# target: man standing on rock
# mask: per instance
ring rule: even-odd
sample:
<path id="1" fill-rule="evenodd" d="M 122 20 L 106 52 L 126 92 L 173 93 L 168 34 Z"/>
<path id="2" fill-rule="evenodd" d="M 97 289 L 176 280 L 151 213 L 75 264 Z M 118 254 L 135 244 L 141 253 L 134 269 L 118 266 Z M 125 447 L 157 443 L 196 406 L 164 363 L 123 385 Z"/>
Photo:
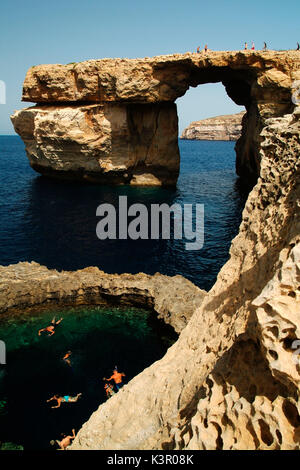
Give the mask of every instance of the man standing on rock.
<path id="1" fill-rule="evenodd" d="M 109 378 L 105 378 L 104 376 L 103 380 L 109 381 L 113 379 L 118 392 L 119 390 L 123 385 L 122 381 L 122 377 L 126 375 L 123 373 L 118 372 L 116 366 L 111 377 Z"/>

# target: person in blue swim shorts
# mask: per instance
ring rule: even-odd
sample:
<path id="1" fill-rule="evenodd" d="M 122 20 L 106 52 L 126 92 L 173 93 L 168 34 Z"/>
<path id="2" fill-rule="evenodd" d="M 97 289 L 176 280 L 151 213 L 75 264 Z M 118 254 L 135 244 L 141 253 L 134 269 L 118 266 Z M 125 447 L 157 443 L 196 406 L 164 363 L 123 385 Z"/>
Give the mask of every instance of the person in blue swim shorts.
<path id="1" fill-rule="evenodd" d="M 47 400 L 45 401 L 48 402 L 49 402 L 56 399 L 57 405 L 50 407 L 53 408 L 58 408 L 60 407 L 62 403 L 73 403 L 78 401 L 78 400 L 82 395 L 82 393 L 78 393 L 76 396 L 72 396 L 66 395 L 65 396 L 55 395 Z"/>

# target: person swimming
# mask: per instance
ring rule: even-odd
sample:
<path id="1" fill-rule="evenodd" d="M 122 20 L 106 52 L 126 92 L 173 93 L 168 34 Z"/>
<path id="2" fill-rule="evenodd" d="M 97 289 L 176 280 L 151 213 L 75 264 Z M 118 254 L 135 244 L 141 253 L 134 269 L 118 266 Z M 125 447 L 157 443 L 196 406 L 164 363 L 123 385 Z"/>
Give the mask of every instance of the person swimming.
<path id="1" fill-rule="evenodd" d="M 126 375 L 123 373 L 118 372 L 117 367 L 116 365 L 110 378 L 105 378 L 104 376 L 103 380 L 108 381 L 114 380 L 117 391 L 119 391 L 119 390 L 123 385 L 122 381 L 122 377 Z"/>
<path id="2" fill-rule="evenodd" d="M 72 396 L 66 395 L 64 396 L 56 395 L 45 401 L 48 402 L 55 400 L 57 401 L 57 405 L 55 406 L 51 406 L 51 408 L 58 408 L 60 407 L 62 403 L 73 403 L 78 401 L 78 400 L 82 395 L 82 393 L 78 393 L 76 396 Z"/>
<path id="3" fill-rule="evenodd" d="M 43 331 L 44 333 L 44 331 L 48 333 L 48 336 L 51 336 L 55 334 L 55 330 L 56 326 L 60 324 L 63 319 L 64 318 L 60 318 L 60 319 L 56 321 L 56 317 L 53 317 L 53 318 L 49 326 L 46 327 L 41 329 L 38 332 L 39 337 Z"/>
<path id="4" fill-rule="evenodd" d="M 53 441 L 55 440 L 50 441 L 50 444 L 54 446 L 55 442 L 59 445 L 60 449 L 58 450 L 67 450 L 67 448 L 71 443 L 72 440 L 76 437 L 75 433 L 75 429 L 72 429 L 72 435 L 70 435 L 62 434 L 63 437 L 62 437 L 61 441 L 57 440 Z"/>

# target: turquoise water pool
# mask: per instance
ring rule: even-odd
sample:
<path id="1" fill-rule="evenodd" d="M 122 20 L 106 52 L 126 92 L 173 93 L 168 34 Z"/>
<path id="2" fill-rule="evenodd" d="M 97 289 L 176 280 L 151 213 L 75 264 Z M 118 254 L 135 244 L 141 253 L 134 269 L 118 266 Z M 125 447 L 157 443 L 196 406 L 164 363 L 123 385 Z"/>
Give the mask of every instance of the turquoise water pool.
<path id="1" fill-rule="evenodd" d="M 53 317 L 53 312 L 25 314 L 0 321 L 0 337 L 7 345 L 7 364 L 0 366 L 0 423 L 0 441 L 20 445 L 25 449 L 51 449 L 50 440 L 61 439 L 61 433 L 71 433 L 72 428 L 78 431 L 81 426 L 106 398 L 103 377 L 110 377 L 114 366 L 118 365 L 118 370 L 126 374 L 124 384 L 163 355 L 176 338 L 171 328 L 156 319 L 153 313 L 143 309 L 118 307 L 80 307 L 57 312 L 56 318 L 62 316 L 63 320 L 58 326 L 54 335 L 50 337 L 46 334 L 38 335 L 38 330 L 48 325 Z M 50 409 L 55 402 L 48 403 L 45 401 L 55 394 L 64 395 L 75 395 L 82 392 L 82 397 L 75 403 L 63 403 L 59 409 Z M 70 365 L 61 358 L 71 349 Z"/>

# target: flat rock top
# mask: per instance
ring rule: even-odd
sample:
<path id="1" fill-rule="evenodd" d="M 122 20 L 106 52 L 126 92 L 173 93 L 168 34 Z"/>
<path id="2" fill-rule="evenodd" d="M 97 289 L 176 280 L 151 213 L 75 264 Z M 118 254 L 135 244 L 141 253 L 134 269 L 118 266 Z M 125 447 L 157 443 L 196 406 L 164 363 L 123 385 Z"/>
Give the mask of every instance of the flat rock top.
<path id="1" fill-rule="evenodd" d="M 204 83 L 226 80 L 235 72 L 235 78 L 240 75 L 245 78 L 264 76 L 262 86 L 271 86 L 290 87 L 292 81 L 300 78 L 300 51 L 209 51 L 208 52 L 165 55 L 138 59 L 116 58 L 106 58 L 62 65 L 58 64 L 39 65 L 31 67 L 27 73 L 23 89 L 23 100 L 37 103 L 98 102 L 127 101 L 149 103 L 165 101 L 173 101 L 184 94 L 189 87 Z"/>
<path id="2" fill-rule="evenodd" d="M 193 62 L 198 65 L 207 66 L 210 62 L 211 65 L 219 63 L 224 65 L 228 62 L 235 62 L 241 65 L 245 64 L 254 65 L 261 69 L 260 65 L 265 66 L 272 64 L 286 64 L 291 61 L 297 63 L 300 68 L 300 51 L 293 50 L 279 51 L 274 51 L 270 50 L 264 51 L 238 50 L 236 51 L 212 51 L 196 53 L 187 52 L 183 54 L 176 53 L 172 54 L 140 58 L 110 58 L 92 59 L 80 62 L 74 62 L 66 64 L 49 64 L 32 66 L 30 70 L 37 68 L 48 68 L 65 67 L 69 69 L 73 69 L 82 66 L 88 68 L 95 66 L 103 66 L 108 65 L 113 66 L 117 66 L 121 64 L 140 65 L 144 64 L 157 65 L 168 63 L 177 63 L 181 61 Z"/>
<path id="3" fill-rule="evenodd" d="M 245 113 L 245 111 L 241 111 L 241 112 L 233 114 L 225 115 L 221 115 L 213 117 L 203 119 L 196 121 L 191 122 L 189 126 L 187 127 L 193 127 L 198 125 L 215 124 L 222 124 L 226 125 L 231 124 L 241 124 L 242 119 Z"/>

